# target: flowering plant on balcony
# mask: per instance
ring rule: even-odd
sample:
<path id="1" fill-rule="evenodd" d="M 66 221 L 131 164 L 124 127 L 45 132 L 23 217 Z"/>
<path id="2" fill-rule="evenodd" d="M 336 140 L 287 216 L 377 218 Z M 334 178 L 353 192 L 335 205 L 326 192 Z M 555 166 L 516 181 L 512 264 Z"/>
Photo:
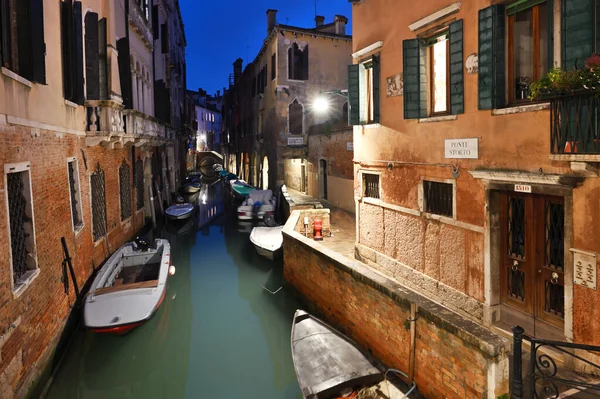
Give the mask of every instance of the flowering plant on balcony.
<path id="1" fill-rule="evenodd" d="M 565 71 L 560 68 L 555 68 L 549 71 L 547 75 L 538 80 L 531 83 L 530 87 L 529 98 L 532 100 L 568 95 L 576 93 L 587 92 L 591 94 L 596 94 L 600 93 L 600 55 L 594 54 L 585 60 L 584 68 Z"/>

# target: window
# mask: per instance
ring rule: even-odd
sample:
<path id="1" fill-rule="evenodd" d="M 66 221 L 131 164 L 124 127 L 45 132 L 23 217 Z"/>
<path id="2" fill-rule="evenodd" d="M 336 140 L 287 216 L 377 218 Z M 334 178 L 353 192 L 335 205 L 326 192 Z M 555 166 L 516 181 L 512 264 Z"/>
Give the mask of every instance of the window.
<path id="1" fill-rule="evenodd" d="M 121 221 L 128 219 L 131 215 L 131 184 L 130 167 L 124 159 L 119 169 L 120 196 L 121 214 Z"/>
<path id="2" fill-rule="evenodd" d="M 81 2 L 77 1 L 66 0 L 61 3 L 61 32 L 63 71 L 63 88 L 65 100 L 66 99 L 82 106 L 84 102 L 83 52 L 82 9 Z M 98 47 L 97 35 L 94 44 Z M 91 77 L 93 81 L 95 76 L 100 76 L 96 74 Z M 95 28 L 97 31 L 97 22 Z"/>
<path id="3" fill-rule="evenodd" d="M 274 53 L 271 58 L 271 80 L 274 80 L 276 77 L 276 54 Z"/>
<path id="4" fill-rule="evenodd" d="M 303 129 L 303 109 L 302 105 L 297 101 L 299 100 L 294 100 L 289 106 L 288 110 L 289 126 L 289 134 L 303 134 L 304 130 Z"/>
<path id="5" fill-rule="evenodd" d="M 46 49 L 44 39 L 43 0 L 0 0 L 0 30 L 2 59 L 2 66 L 29 80 L 44 84 L 46 83 L 45 58 Z"/>
<path id="6" fill-rule="evenodd" d="M 136 0 L 137 3 L 140 8 L 140 10 L 145 19 L 148 20 L 149 18 L 149 13 L 148 0 Z"/>
<path id="7" fill-rule="evenodd" d="M 518 2 L 506 7 L 508 20 L 507 38 L 508 42 L 508 74 L 509 102 L 527 101 L 531 82 L 540 78 L 548 72 L 548 8 L 546 3 L 536 4 L 541 2 L 529 0 L 524 2 Z"/>
<path id="8" fill-rule="evenodd" d="M 288 79 L 293 80 L 308 80 L 309 61 L 308 44 L 301 50 L 296 42 L 288 50 Z"/>
<path id="9" fill-rule="evenodd" d="M 135 173 L 134 177 L 135 181 L 134 182 L 136 193 L 136 210 L 141 210 L 144 206 L 144 163 L 139 156 L 135 164 Z"/>
<path id="10" fill-rule="evenodd" d="M 430 69 L 429 74 L 431 85 L 429 95 L 431 103 L 430 108 L 430 115 L 443 114 L 449 112 L 449 78 L 448 74 L 449 68 L 449 43 L 446 31 L 443 34 L 429 40 L 428 55 L 430 62 Z"/>
<path id="11" fill-rule="evenodd" d="M 72 225 L 73 231 L 79 231 L 83 226 L 81 199 L 78 165 L 75 157 L 68 160 L 68 179 L 70 195 L 70 201 L 72 217 Z"/>
<path id="12" fill-rule="evenodd" d="M 378 199 L 380 198 L 380 174 L 366 173 L 362 172 L 362 187 L 363 197 L 373 198 Z"/>
<path id="13" fill-rule="evenodd" d="M 440 215 L 449 217 L 453 217 L 453 207 L 454 185 L 451 183 L 447 183 L 423 180 L 424 211 L 428 213 Z"/>
<path id="14" fill-rule="evenodd" d="M 342 120 L 347 123 L 348 123 L 348 104 L 346 101 L 343 105 L 342 110 Z"/>
<path id="15" fill-rule="evenodd" d="M 93 100 L 107 99 L 108 95 L 107 62 L 107 48 L 106 25 L 106 19 L 98 20 L 98 13 L 88 12 L 85 17 L 85 61 L 86 75 L 85 79 L 86 85 L 86 99 Z"/>
<path id="16" fill-rule="evenodd" d="M 379 123 L 379 105 L 380 101 L 379 94 L 379 83 L 380 79 L 379 66 L 379 56 L 373 56 L 372 58 L 359 64 L 349 66 L 348 84 L 349 88 L 350 118 L 350 124 L 355 125 L 375 123 Z"/>
<path id="17" fill-rule="evenodd" d="M 105 193 L 105 181 L 104 172 L 98 163 L 95 171 L 90 175 L 92 203 L 92 227 L 93 241 L 95 242 L 107 234 L 106 206 Z"/>
<path id="18" fill-rule="evenodd" d="M 463 31 L 463 19 L 451 23 L 427 39 L 417 38 L 403 41 L 404 109 L 404 119 L 418 119 L 441 114 L 451 114 L 455 115 L 464 113 Z"/>
<path id="19" fill-rule="evenodd" d="M 169 51 L 169 43 L 168 30 L 168 26 L 166 23 L 162 23 L 164 24 L 161 24 L 161 50 L 163 54 L 167 54 Z"/>
<path id="20" fill-rule="evenodd" d="M 36 250 L 34 223 L 30 170 L 29 162 L 16 164 L 5 164 L 4 169 L 8 208 L 8 213 L 10 233 L 10 254 L 13 288 L 15 292 L 25 286 L 37 269 Z"/>
<path id="21" fill-rule="evenodd" d="M 160 33 L 159 30 L 159 16 L 158 5 L 153 5 L 152 8 L 152 28 L 153 36 L 154 40 L 160 39 L 159 38 Z"/>

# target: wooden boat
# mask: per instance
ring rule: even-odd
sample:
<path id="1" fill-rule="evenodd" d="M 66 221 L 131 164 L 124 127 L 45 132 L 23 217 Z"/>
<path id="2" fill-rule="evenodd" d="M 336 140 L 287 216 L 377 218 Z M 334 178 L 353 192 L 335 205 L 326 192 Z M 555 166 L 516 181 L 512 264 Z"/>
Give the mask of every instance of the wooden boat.
<path id="1" fill-rule="evenodd" d="M 196 192 L 200 191 L 202 185 L 198 182 L 186 182 L 182 187 L 182 192 L 188 194 L 196 193 Z"/>
<path id="2" fill-rule="evenodd" d="M 258 254 L 265 257 L 270 260 L 273 260 L 282 255 L 283 236 L 282 234 L 283 226 L 277 226 L 275 227 L 254 227 L 250 235 L 250 240 L 254 246 Z"/>
<path id="3" fill-rule="evenodd" d="M 318 319 L 299 309 L 295 314 L 291 334 L 291 347 L 294 366 L 298 382 L 305 399 L 315 399 L 336 398 L 350 393 L 357 388 L 373 386 L 384 380 L 384 371 L 375 362 L 371 360 L 351 341 L 335 329 Z"/>
<path id="4" fill-rule="evenodd" d="M 193 212 L 195 208 L 193 204 L 187 203 L 178 203 L 173 205 L 166 209 L 165 213 L 168 219 L 173 220 L 182 220 L 189 219 Z"/>
<path id="5" fill-rule="evenodd" d="M 256 218 L 260 220 L 264 218 L 264 214 L 275 211 L 276 199 L 271 190 L 260 190 L 256 189 L 250 191 L 247 197 L 238 208 L 237 211 L 238 220 L 252 220 Z"/>
<path id="6" fill-rule="evenodd" d="M 243 180 L 231 180 L 230 185 L 232 191 L 232 195 L 233 195 L 235 199 L 242 201 L 246 199 L 251 191 L 256 189 Z"/>
<path id="7" fill-rule="evenodd" d="M 95 332 L 106 333 L 124 334 L 143 324 L 152 317 L 161 304 L 165 296 L 167 279 L 169 274 L 174 274 L 174 268 L 171 263 L 171 250 L 169 242 L 163 239 L 156 239 L 151 247 L 149 241 L 138 237 L 135 241 L 127 243 L 117 250 L 106 262 L 95 278 L 84 303 L 84 323 L 87 328 Z"/>

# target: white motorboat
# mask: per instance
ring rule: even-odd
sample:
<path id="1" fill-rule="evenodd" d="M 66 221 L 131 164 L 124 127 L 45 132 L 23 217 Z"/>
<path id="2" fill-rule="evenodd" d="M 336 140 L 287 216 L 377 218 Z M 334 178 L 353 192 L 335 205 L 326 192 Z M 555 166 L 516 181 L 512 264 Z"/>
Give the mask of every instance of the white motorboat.
<path id="1" fill-rule="evenodd" d="M 252 220 L 256 217 L 261 221 L 266 213 L 275 212 L 276 203 L 276 199 L 271 190 L 254 190 L 249 192 L 248 196 L 237 209 L 238 220 Z"/>
<path id="2" fill-rule="evenodd" d="M 277 226 L 275 227 L 254 227 L 250 235 L 250 240 L 256 249 L 258 254 L 272 260 L 282 255 L 283 236 L 282 234 L 283 226 Z"/>
<path id="3" fill-rule="evenodd" d="M 170 220 L 182 220 L 190 218 L 192 214 L 194 209 L 194 205 L 189 203 L 178 203 L 173 205 L 166 209 L 165 213 Z"/>
<path id="4" fill-rule="evenodd" d="M 163 239 L 156 239 L 151 247 L 148 241 L 142 238 L 138 238 L 133 242 L 127 243 L 117 250 L 106 262 L 95 278 L 85 300 L 84 309 L 84 322 L 85 326 L 95 332 L 124 334 L 141 325 L 151 318 L 161 304 L 165 296 L 167 279 L 169 274 L 174 274 L 174 268 L 171 263 L 170 245 L 168 241 Z"/>

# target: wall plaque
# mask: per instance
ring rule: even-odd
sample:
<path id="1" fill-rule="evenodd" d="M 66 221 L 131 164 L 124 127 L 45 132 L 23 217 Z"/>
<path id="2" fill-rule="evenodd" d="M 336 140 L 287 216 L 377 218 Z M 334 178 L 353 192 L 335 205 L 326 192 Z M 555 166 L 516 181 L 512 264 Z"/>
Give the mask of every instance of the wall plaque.
<path id="1" fill-rule="evenodd" d="M 287 142 L 288 145 L 291 146 L 300 146 L 304 145 L 304 138 L 302 137 L 288 137 Z"/>
<path id="2" fill-rule="evenodd" d="M 574 283 L 595 290 L 597 289 L 597 261 L 596 256 L 588 253 L 574 252 Z"/>
<path id="3" fill-rule="evenodd" d="M 515 183 L 514 190 L 516 192 L 530 193 L 532 192 L 532 188 L 530 185 L 516 184 Z"/>
<path id="4" fill-rule="evenodd" d="M 478 159 L 478 138 L 470 138 L 466 139 L 445 139 L 445 158 L 462 159 Z"/>

